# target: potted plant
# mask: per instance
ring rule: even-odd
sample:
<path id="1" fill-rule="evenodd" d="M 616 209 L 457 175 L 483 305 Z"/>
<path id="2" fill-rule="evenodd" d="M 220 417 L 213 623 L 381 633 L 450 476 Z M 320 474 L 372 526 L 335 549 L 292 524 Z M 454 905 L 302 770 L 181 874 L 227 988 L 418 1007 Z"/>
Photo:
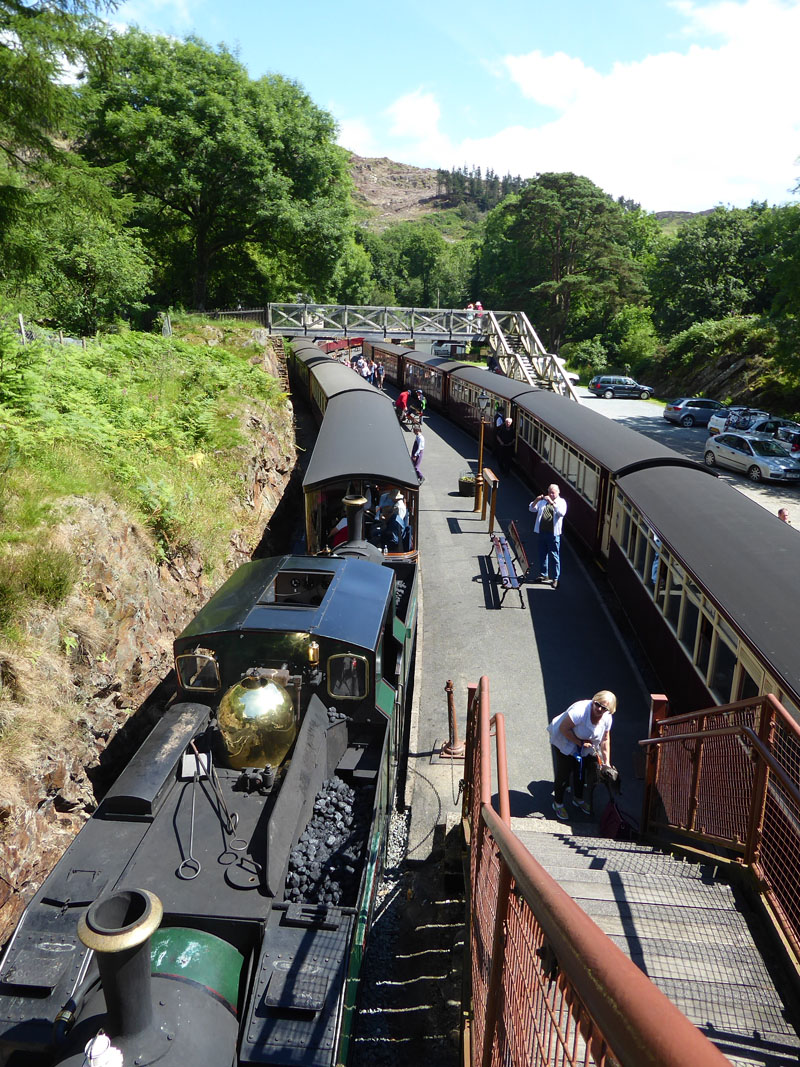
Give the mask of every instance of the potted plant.
<path id="1" fill-rule="evenodd" d="M 475 474 L 471 471 L 467 470 L 460 475 L 458 484 L 459 490 L 459 495 L 464 496 L 474 496 L 475 492 Z"/>

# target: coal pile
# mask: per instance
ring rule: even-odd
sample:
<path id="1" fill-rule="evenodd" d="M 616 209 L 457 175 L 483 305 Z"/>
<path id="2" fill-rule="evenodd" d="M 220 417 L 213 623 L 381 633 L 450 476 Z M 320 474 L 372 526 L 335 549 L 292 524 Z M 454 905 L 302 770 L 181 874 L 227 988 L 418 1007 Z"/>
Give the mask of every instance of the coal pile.
<path id="1" fill-rule="evenodd" d="M 348 906 L 356 906 L 363 860 L 372 812 L 371 791 L 367 788 L 356 790 L 339 778 L 334 777 L 326 781 L 315 799 L 313 816 L 290 855 L 284 898 L 293 903 L 315 903 Z"/>

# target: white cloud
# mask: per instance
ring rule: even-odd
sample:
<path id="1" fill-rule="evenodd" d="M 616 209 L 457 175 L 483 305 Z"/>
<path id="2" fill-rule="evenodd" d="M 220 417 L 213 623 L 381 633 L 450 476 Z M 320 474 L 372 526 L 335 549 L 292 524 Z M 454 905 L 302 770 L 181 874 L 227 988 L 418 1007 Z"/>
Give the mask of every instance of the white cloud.
<path id="1" fill-rule="evenodd" d="M 542 105 L 559 109 L 565 108 L 581 97 L 591 93 L 600 79 L 599 75 L 580 60 L 559 52 L 547 57 L 537 50 L 525 56 L 508 56 L 503 59 L 503 65 L 513 81 L 518 85 L 524 96 Z"/>
<path id="2" fill-rule="evenodd" d="M 383 156 L 429 166 L 449 166 L 467 162 L 517 174 L 567 170 L 586 175 L 609 193 L 638 199 L 647 210 L 683 209 L 698 210 L 722 203 L 744 206 L 753 199 L 786 202 L 800 172 L 800 98 L 796 90 L 797 43 L 800 39 L 800 0 L 725 0 L 703 4 L 686 1 L 674 5 L 684 18 L 688 41 L 686 50 L 663 52 L 634 62 L 618 63 L 604 75 L 565 53 L 509 55 L 491 66 L 505 75 L 525 99 L 555 110 L 549 122 L 498 129 L 490 135 L 454 143 L 442 130 L 441 110 L 433 93 L 418 90 L 399 98 L 389 110 L 389 131 L 375 136 Z"/>

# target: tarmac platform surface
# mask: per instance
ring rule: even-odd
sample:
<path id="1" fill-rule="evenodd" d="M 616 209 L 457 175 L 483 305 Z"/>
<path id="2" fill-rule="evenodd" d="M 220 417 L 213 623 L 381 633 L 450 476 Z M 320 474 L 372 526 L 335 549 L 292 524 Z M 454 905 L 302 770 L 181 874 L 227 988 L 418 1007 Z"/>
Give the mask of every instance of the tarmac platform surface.
<path id="1" fill-rule="evenodd" d="M 618 707 L 611 735 L 611 760 L 621 773 L 620 806 L 638 822 L 643 790 L 641 750 L 636 742 L 647 735 L 650 697 L 633 659 L 598 592 L 594 580 L 570 544 L 568 511 L 561 543 L 561 579 L 557 589 L 538 583 L 538 551 L 528 504 L 535 494 L 514 475 L 500 476 L 494 529 L 507 534 L 509 521 L 515 520 L 532 567 L 522 587 L 524 608 L 515 590 L 509 590 L 500 608 L 500 586 L 488 531 L 489 520 L 473 510 L 474 499 L 458 495 L 458 475 L 477 468 L 478 442 L 439 415 L 426 413 L 419 524 L 421 610 L 413 700 L 407 799 L 412 808 L 408 858 L 413 863 L 429 859 L 435 846 L 436 828 L 455 820 L 460 812 L 459 782 L 463 775 L 464 762 L 438 758 L 439 747 L 448 737 L 446 682 L 452 679 L 460 739 L 465 737 L 467 688 L 485 674 L 489 679 L 492 714 L 503 713 L 505 719 L 512 825 L 545 831 L 573 826 L 578 833 L 594 832 L 608 797 L 604 786 L 596 786 L 594 818 L 569 806 L 571 822 L 559 823 L 552 808 L 553 761 L 546 724 L 575 700 L 587 699 L 602 688 L 617 694 Z M 487 425 L 484 465 L 499 474 L 497 460 L 488 445 L 492 435 Z"/>

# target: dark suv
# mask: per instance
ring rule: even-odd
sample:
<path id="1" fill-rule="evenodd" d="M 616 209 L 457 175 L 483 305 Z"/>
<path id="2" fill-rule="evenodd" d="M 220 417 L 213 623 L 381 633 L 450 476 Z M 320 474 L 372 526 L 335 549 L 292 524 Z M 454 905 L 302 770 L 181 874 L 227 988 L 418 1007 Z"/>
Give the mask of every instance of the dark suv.
<path id="1" fill-rule="evenodd" d="M 642 399 L 649 399 L 653 394 L 653 388 L 638 383 L 631 377 L 611 375 L 595 376 L 588 384 L 589 391 L 597 396 L 606 398 L 625 397 L 636 397 Z"/>

